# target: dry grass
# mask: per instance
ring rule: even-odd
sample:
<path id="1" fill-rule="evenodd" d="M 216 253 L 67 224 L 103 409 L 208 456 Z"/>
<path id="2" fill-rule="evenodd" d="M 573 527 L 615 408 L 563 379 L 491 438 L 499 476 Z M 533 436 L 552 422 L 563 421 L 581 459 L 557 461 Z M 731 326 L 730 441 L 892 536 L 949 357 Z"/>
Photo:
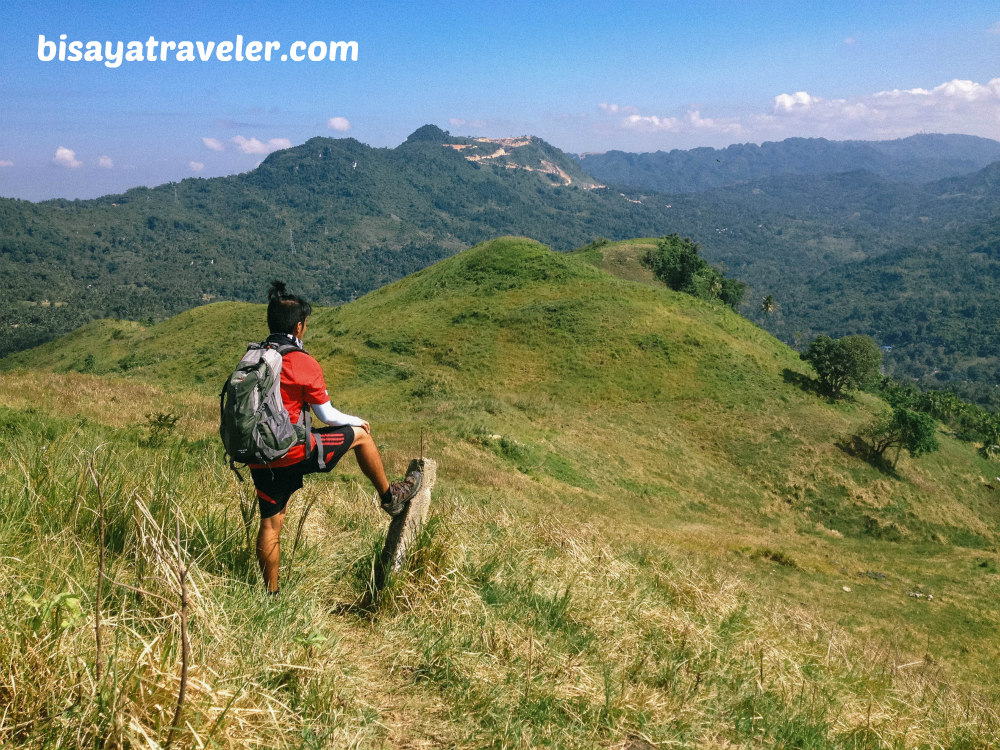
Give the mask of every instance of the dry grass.
<path id="1" fill-rule="evenodd" d="M 497 491 L 475 497 L 440 480 L 434 521 L 407 568 L 374 609 L 362 607 L 364 566 L 375 552 L 384 523 L 369 491 L 355 480 L 315 480 L 297 498 L 288 526 L 312 503 L 295 567 L 285 569 L 283 595 L 277 603 L 240 579 L 239 550 L 245 543 L 239 523 L 213 527 L 212 513 L 234 502 L 234 487 L 225 473 L 201 470 L 176 473 L 154 452 L 152 466 L 138 469 L 133 453 L 111 446 L 37 466 L 17 450 L 5 460 L 22 464 L 23 482 L 5 484 L 8 502 L 46 501 L 50 510 L 78 508 L 78 519 L 93 509 L 93 489 L 73 476 L 95 459 L 113 519 L 126 506 L 130 522 L 117 531 L 124 546 L 109 555 L 109 591 L 101 607 L 107 644 L 105 680 L 96 680 L 93 602 L 97 554 L 89 528 L 28 519 L 2 529 L 12 554 L 0 561 L 0 581 L 18 595 L 9 601 L 0 651 L 6 666 L 0 685 L 0 741 L 23 747 L 159 747 L 165 744 L 180 688 L 179 567 L 188 566 L 192 657 L 182 722 L 173 747 L 504 747 L 549 745 L 560 747 L 750 746 L 787 737 L 822 740 L 822 747 L 895 747 L 948 747 L 962 731 L 979 742 L 995 742 L 999 717 L 986 701 L 953 688 L 947 670 L 909 648 L 868 642 L 762 592 L 736 560 L 629 545 L 606 534 L 601 525 L 527 514 L 516 496 Z M 52 601 L 63 590 L 87 603 L 65 628 L 57 614 L 36 622 L 21 595 Z M 149 493 L 151 473 L 168 472 L 174 502 L 165 505 Z"/>
<path id="2" fill-rule="evenodd" d="M 134 426 L 137 421 L 136 406 L 140 404 L 144 414 L 154 412 L 173 413 L 181 417 L 177 425 L 178 434 L 191 438 L 210 434 L 218 428 L 218 402 L 208 397 L 199 397 L 189 393 L 180 394 L 167 392 L 164 388 L 131 379 L 75 373 L 54 373 L 38 371 L 0 372 L 0 404 L 16 410 L 34 409 L 50 415 L 79 417 L 110 427 L 125 428 Z"/>
<path id="3" fill-rule="evenodd" d="M 835 444 L 871 416 L 871 398 L 829 405 L 781 378 L 802 364 L 746 321 L 650 287 L 613 284 L 533 249 L 520 262 L 506 245 L 443 265 L 338 310 L 316 311 L 309 346 L 334 375 L 338 406 L 371 419 L 390 474 L 398 474 L 418 449 L 419 429 L 440 469 L 431 520 L 407 568 L 376 598 L 369 579 L 387 524 L 351 459 L 297 493 L 288 517 L 281 597 L 263 595 L 251 548 L 256 514 L 249 489 L 238 486 L 218 455 L 212 380 L 239 351 L 250 306 L 203 308 L 143 332 L 98 326 L 72 343 L 79 361 L 109 337 L 114 349 L 95 368 L 117 376 L 27 373 L 0 376 L 0 586 L 5 593 L 0 650 L 0 744 L 31 747 L 161 747 L 167 743 L 180 689 L 179 568 L 188 567 L 191 654 L 183 715 L 172 747 L 607 747 L 964 748 L 997 746 L 996 638 L 994 498 L 968 481 L 991 470 L 966 447 L 944 438 L 941 454 L 901 463 L 898 476 L 881 474 Z M 105 486 L 107 586 L 97 597 L 98 501 L 86 470 L 91 461 Z M 209 326 L 223 351 L 217 356 L 176 346 L 191 324 Z M 156 412 L 182 416 L 153 440 L 140 417 Z M 564 280 L 564 286 L 519 283 L 522 264 Z M 94 613 L 102 613 L 104 678 L 97 680 Z M 178 357 L 120 372 L 130 349 L 151 363 L 165 349 Z M 67 361 L 55 343 L 31 355 L 58 368 Z M 290 553 L 303 511 L 311 506 L 294 559 Z M 177 384 L 195 368 L 206 383 Z M 916 589 L 934 591 L 934 601 L 906 597 Z M 479 283 L 496 283 L 497 295 L 482 295 Z M 888 573 L 886 582 L 862 577 L 873 570 Z M 964 547 L 940 543 L 965 533 Z"/>

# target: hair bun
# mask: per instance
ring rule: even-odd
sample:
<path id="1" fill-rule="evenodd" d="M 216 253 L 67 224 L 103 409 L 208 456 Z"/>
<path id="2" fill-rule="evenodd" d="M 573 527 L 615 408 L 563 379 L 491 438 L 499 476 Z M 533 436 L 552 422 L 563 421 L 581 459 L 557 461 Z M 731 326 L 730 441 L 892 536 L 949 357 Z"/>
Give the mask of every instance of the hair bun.
<path id="1" fill-rule="evenodd" d="M 279 300 L 286 295 L 286 286 L 284 282 L 277 280 L 272 280 L 268 294 L 268 300 Z"/>

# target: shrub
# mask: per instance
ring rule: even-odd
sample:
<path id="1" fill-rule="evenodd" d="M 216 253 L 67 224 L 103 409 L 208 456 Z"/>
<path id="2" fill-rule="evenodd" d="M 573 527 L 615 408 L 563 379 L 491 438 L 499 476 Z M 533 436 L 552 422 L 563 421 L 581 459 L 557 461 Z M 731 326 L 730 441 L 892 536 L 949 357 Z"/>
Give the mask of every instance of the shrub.
<path id="1" fill-rule="evenodd" d="M 939 446 L 936 435 L 936 424 L 933 418 L 928 415 L 902 407 L 895 407 L 891 413 L 881 416 L 865 427 L 857 437 L 864 441 L 871 457 L 884 461 L 886 452 L 891 448 L 896 447 L 896 455 L 890 466 L 896 467 L 901 450 L 906 449 L 912 457 L 936 451 Z"/>
<path id="2" fill-rule="evenodd" d="M 710 266 L 699 254 L 699 245 L 689 239 L 674 234 L 660 239 L 656 249 L 648 252 L 643 260 L 658 278 L 671 288 L 703 299 L 720 300 L 736 311 L 742 301 L 746 288 L 746 284 L 738 280 L 726 277 L 718 270 Z"/>
<path id="3" fill-rule="evenodd" d="M 810 363 L 819 377 L 821 388 L 832 398 L 839 398 L 846 388 L 860 388 L 872 382 L 878 374 L 882 361 L 882 351 L 870 337 L 860 335 L 848 336 L 835 340 L 821 334 L 810 345 L 806 352 L 800 355 L 801 359 Z"/>

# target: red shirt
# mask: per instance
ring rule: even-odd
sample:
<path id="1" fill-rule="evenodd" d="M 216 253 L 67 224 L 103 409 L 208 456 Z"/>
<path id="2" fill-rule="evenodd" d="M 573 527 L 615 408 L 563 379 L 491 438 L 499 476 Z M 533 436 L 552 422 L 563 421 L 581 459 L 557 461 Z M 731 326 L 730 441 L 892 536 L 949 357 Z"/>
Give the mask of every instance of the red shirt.
<path id="1" fill-rule="evenodd" d="M 298 422 L 303 408 L 308 408 L 308 405 L 326 403 L 329 399 L 321 366 L 312 356 L 302 350 L 290 351 L 283 356 L 280 389 L 283 403 L 293 424 Z M 296 443 L 285 456 L 267 465 L 272 468 L 289 466 L 305 459 L 305 445 Z M 251 468 L 263 468 L 263 466 L 251 464 Z M 316 441 L 314 436 L 312 442 L 315 447 Z"/>

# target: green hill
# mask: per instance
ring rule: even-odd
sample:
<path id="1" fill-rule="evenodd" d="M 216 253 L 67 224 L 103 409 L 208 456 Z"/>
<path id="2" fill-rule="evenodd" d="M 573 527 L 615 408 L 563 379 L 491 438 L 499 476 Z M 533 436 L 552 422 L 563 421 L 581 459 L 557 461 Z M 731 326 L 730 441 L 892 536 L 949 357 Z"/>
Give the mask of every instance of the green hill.
<path id="1" fill-rule="evenodd" d="M 708 261 L 724 264 L 730 274 L 751 285 L 742 312 L 787 342 L 802 346 L 816 335 L 867 334 L 892 350 L 886 356 L 886 372 L 899 377 L 921 378 L 931 388 L 956 388 L 967 397 L 996 409 L 995 387 L 1000 367 L 993 301 L 997 298 L 998 201 L 996 188 L 1000 163 L 971 174 L 917 186 L 893 183 L 867 172 L 777 177 L 748 184 L 670 198 L 675 230 L 698 240 Z M 761 314 L 759 307 L 763 296 L 771 294 L 778 305 L 777 314 Z"/>
<path id="2" fill-rule="evenodd" d="M 866 334 L 893 348 L 886 365 L 894 375 L 924 378 L 933 387 L 954 387 L 983 404 L 997 406 L 992 392 L 1000 368 L 987 300 L 993 293 L 997 166 L 981 167 L 1000 153 L 995 141 L 958 136 L 926 135 L 885 143 L 831 142 L 819 138 L 632 157 L 669 157 L 668 185 L 629 172 L 630 187 L 606 187 L 585 172 L 604 157 L 575 160 L 541 139 L 529 136 L 496 139 L 453 136 L 434 126 L 423 126 L 396 148 L 372 148 L 353 139 L 318 138 L 272 154 L 249 173 L 222 178 L 188 180 L 86 201 L 30 202 L 0 199 L 0 272 L 8 282 L 0 290 L 0 355 L 27 348 L 102 317 L 154 322 L 210 301 L 260 300 L 270 279 L 282 277 L 319 304 L 342 304 L 477 243 L 502 235 L 524 235 L 565 252 L 597 239 L 678 234 L 698 240 L 706 259 L 750 286 L 742 312 L 790 344 L 819 335 Z M 781 315 L 758 315 L 759 301 L 771 294 Z"/>
<path id="3" fill-rule="evenodd" d="M 188 180 L 85 201 L 55 200 L 37 204 L 0 198 L 0 273 L 9 281 L 0 292 L 0 355 L 26 348 L 99 317 L 157 320 L 212 300 L 258 299 L 271 278 L 281 276 L 322 304 L 343 303 L 483 240 L 503 234 L 526 234 L 565 251 L 602 235 L 617 238 L 666 232 L 665 211 L 661 206 L 639 206 L 598 187 L 574 160 L 538 138 L 489 139 L 455 137 L 428 125 L 394 149 L 372 148 L 353 139 L 314 138 L 297 147 L 272 153 L 254 171 L 230 177 Z"/>
<path id="4" fill-rule="evenodd" d="M 647 241 L 616 243 L 563 255 L 525 238 L 486 241 L 339 308 L 319 308 L 311 318 L 305 346 L 323 365 L 334 405 L 369 419 L 392 473 L 420 450 L 440 461 L 432 520 L 408 568 L 373 605 L 367 575 L 385 525 L 349 457 L 330 478 L 312 479 L 293 502 L 283 542 L 288 557 L 300 516 L 310 508 L 301 547 L 274 603 L 261 593 L 240 511 L 251 499 L 223 465 L 213 427 L 218 387 L 249 341 L 264 337 L 263 305 L 212 303 L 151 326 L 105 320 L 0 362 L 0 438 L 3 442 L 0 572 L 10 596 L 0 653 L 14 675 L 37 674 L 26 696 L 0 684 L 10 724 L 0 724 L 0 739 L 28 747 L 83 745 L 100 736 L 134 747 L 167 734 L 178 686 L 176 542 L 192 569 L 190 625 L 194 665 L 179 743 L 222 746 L 689 747 L 985 747 L 997 742 L 997 562 L 996 467 L 942 432 L 940 452 L 900 463 L 897 474 L 885 474 L 849 453 L 845 443 L 884 405 L 868 395 L 828 404 L 800 385 L 808 373 L 795 353 L 738 314 L 658 286 L 635 263 Z M 94 675 L 97 510 L 107 502 L 109 580 L 101 603 L 116 646 L 105 646 L 105 681 Z"/>

